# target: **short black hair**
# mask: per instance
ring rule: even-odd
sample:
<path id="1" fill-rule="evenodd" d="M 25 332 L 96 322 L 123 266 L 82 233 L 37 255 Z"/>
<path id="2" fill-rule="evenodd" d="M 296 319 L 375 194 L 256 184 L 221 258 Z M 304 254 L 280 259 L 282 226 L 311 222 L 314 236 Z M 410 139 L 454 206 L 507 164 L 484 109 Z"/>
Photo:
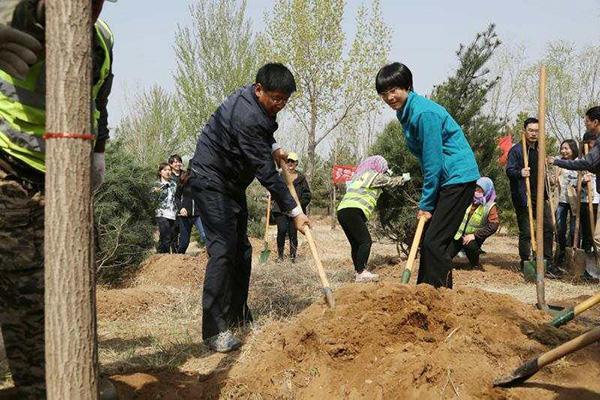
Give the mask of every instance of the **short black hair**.
<path id="1" fill-rule="evenodd" d="M 533 117 L 528 117 L 524 122 L 524 129 L 526 129 L 529 124 L 535 123 L 539 123 L 539 120 L 537 118 Z"/>
<path id="2" fill-rule="evenodd" d="M 267 63 L 259 69 L 256 76 L 255 83 L 260 83 L 264 90 L 269 91 L 280 91 L 288 95 L 288 96 L 297 90 L 294 76 L 289 69 L 280 63 Z"/>
<path id="3" fill-rule="evenodd" d="M 596 120 L 600 122 L 600 106 L 597 106 L 590 108 L 586 113 L 585 115 L 592 121 Z"/>
<path id="4" fill-rule="evenodd" d="M 578 146 L 576 141 L 572 139 L 565 139 L 561 144 L 561 148 L 562 146 L 562 145 L 567 144 L 571 150 L 572 152 L 572 159 L 576 159 L 579 155 L 579 151 Z"/>
<path id="5" fill-rule="evenodd" d="M 412 73 L 407 66 L 399 62 L 396 62 L 383 66 L 376 75 L 376 82 L 375 82 L 377 93 L 380 94 L 396 87 L 402 89 L 409 91 L 413 91 L 413 80 Z"/>
<path id="6" fill-rule="evenodd" d="M 597 140 L 597 136 L 596 133 L 589 131 L 584 133 L 582 140 L 585 142 L 593 141 Z"/>
<path id="7" fill-rule="evenodd" d="M 175 161 L 178 160 L 176 161 L 182 162 L 182 159 L 180 155 L 178 154 L 172 154 L 168 159 L 168 163 L 171 164 Z"/>

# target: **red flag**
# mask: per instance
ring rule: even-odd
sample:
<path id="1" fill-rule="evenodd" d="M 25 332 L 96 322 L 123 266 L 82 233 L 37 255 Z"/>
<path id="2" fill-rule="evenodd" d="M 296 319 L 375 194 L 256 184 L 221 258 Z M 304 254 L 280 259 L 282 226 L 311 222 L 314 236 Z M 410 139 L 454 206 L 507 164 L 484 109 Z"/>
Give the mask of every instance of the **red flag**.
<path id="1" fill-rule="evenodd" d="M 512 146 L 512 137 L 511 135 L 507 135 L 500 138 L 498 142 L 498 147 L 501 149 L 502 153 L 500 157 L 499 158 L 499 163 L 504 166 L 505 166 L 507 162 L 508 154 Z"/>
<path id="2" fill-rule="evenodd" d="M 332 179 L 335 184 L 341 183 L 345 183 L 351 179 L 356 169 L 356 166 L 348 165 L 334 165 L 332 171 Z"/>

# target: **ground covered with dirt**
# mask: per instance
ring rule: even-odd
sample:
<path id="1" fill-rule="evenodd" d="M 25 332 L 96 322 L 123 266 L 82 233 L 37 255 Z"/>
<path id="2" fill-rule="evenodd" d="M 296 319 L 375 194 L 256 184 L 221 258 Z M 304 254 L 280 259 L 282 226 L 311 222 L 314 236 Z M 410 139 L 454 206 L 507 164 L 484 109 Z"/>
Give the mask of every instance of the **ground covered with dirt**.
<path id="1" fill-rule="evenodd" d="M 382 282 L 364 285 L 353 284 L 349 249 L 340 230 L 331 230 L 327 223 L 315 227 L 325 267 L 335 290 L 336 309 L 328 309 L 321 298 L 318 284 L 306 246 L 301 246 L 299 263 L 275 262 L 275 249 L 271 241 L 271 257 L 266 264 L 255 263 L 251 287 L 250 302 L 258 321 L 254 326 L 239 332 L 245 343 L 241 350 L 227 355 L 213 354 L 202 344 L 200 336 L 201 308 L 199 302 L 206 255 L 202 250 L 195 256 L 152 256 L 142 267 L 130 288 L 99 291 L 101 351 L 104 372 L 110 375 L 124 399 L 423 399 L 600 399 L 600 344 L 566 357 L 539 372 L 523 386 L 510 389 L 494 389 L 491 384 L 494 379 L 509 374 L 524 361 L 576 336 L 597 323 L 600 312 L 593 310 L 562 329 L 547 326 L 551 316 L 535 309 L 535 285 L 524 281 L 517 268 L 516 239 L 499 235 L 486 244 L 482 270 L 469 269 L 464 260 L 457 259 L 454 290 L 437 290 L 425 285 L 399 285 L 404 259 L 395 255 L 394 245 L 381 242 L 374 245 L 370 268 L 382 275 Z M 547 296 L 552 304 L 573 305 L 598 290 L 598 285 L 577 283 L 565 279 L 546 282 Z M 258 241 L 254 243 L 256 260 L 263 247 Z M 130 303 L 119 302 L 122 297 L 130 297 Z"/>
<path id="2" fill-rule="evenodd" d="M 270 232 L 270 258 L 266 264 L 257 263 L 264 242 L 253 241 L 255 258 L 250 294 L 250 304 L 256 320 L 254 325 L 238 332 L 244 339 L 242 350 L 225 355 L 212 353 L 203 345 L 201 337 L 201 292 L 207 255 L 204 249 L 193 247 L 188 255 L 152 255 L 140 268 L 137 275 L 122 288 L 99 288 L 97 293 L 100 372 L 114 381 L 122 399 L 436 399 L 600 399 L 600 344 L 564 358 L 545 368 L 520 387 L 509 389 L 493 389 L 490 382 L 509 373 L 524 361 L 572 338 L 597 324 L 600 319 L 600 309 L 591 310 L 561 329 L 547 327 L 551 316 L 535 309 L 535 285 L 524 281 L 518 270 L 516 237 L 496 235 L 483 246 L 487 253 L 482 256 L 483 269 L 470 269 L 464 260 L 456 259 L 455 290 L 436 290 L 424 285 L 415 286 L 416 270 L 410 285 L 398 284 L 405 260 L 397 255 L 393 244 L 382 241 L 374 242 L 369 268 L 381 275 L 381 283 L 354 284 L 349 246 L 340 228 L 332 230 L 326 220 L 316 224 L 314 232 L 337 302 L 336 309 L 328 309 L 324 302 L 306 243 L 300 245 L 297 263 L 275 261 L 274 228 Z M 599 291 L 600 285 L 563 280 L 546 280 L 546 295 L 552 305 L 572 305 Z"/>
<path id="3" fill-rule="evenodd" d="M 572 398 L 585 399 L 600 398 L 600 349 L 598 345 L 544 370 L 522 388 L 510 389 L 492 389 L 491 382 L 498 376 L 509 373 L 524 360 L 583 332 L 585 327 L 577 323 L 561 329 L 546 326 L 548 317 L 541 312 L 508 296 L 490 293 L 475 289 L 437 290 L 425 285 L 409 286 L 386 282 L 377 284 L 349 285 L 336 292 L 337 307 L 330 311 L 322 301 L 313 305 L 292 320 L 271 324 L 248 338 L 243 351 L 212 372 L 202 375 L 180 375 L 142 374 L 113 377 L 127 398 L 153 399 L 232 398 L 270 398 L 431 399 L 448 398 L 531 399 Z"/>

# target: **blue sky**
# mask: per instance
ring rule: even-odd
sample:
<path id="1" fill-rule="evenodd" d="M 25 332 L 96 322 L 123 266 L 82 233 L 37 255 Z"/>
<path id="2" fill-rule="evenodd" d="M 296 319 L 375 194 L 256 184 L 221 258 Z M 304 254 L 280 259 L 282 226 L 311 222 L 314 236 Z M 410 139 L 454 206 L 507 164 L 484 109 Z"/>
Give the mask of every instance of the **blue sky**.
<path id="1" fill-rule="evenodd" d="M 561 39 L 584 45 L 598 44 L 600 37 L 600 0 L 580 0 L 576 1 L 552 0 L 516 0 L 494 1 L 457 0 L 453 1 L 431 0 L 381 0 L 384 21 L 393 29 L 391 59 L 402 61 L 413 70 L 416 92 L 429 93 L 434 85 L 443 81 L 456 65 L 455 53 L 460 43 L 469 43 L 476 33 L 484 29 L 492 22 L 497 25 L 497 32 L 505 44 L 518 43 L 526 46 L 530 59 L 538 58 L 549 41 Z M 120 0 L 115 4 L 106 2 L 102 17 L 111 25 L 116 37 L 114 69 L 115 81 L 109 105 L 110 125 L 116 126 L 126 107 L 128 97 L 154 84 L 159 84 L 169 89 L 173 88 L 171 74 L 175 67 L 175 61 L 172 43 L 178 25 L 187 25 L 191 22 L 188 10 L 189 0 Z M 260 0 L 248 0 L 248 15 L 254 22 L 255 29 L 261 26 L 264 12 L 272 7 L 274 1 Z M 353 35 L 356 10 L 364 1 L 348 0 L 344 24 L 344 30 L 349 38 Z"/>

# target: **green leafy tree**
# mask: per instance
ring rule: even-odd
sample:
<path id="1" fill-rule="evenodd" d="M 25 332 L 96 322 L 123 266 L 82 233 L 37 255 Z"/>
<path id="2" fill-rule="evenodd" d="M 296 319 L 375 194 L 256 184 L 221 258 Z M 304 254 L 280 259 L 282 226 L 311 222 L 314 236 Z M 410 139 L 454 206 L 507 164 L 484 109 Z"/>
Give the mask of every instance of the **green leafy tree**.
<path id="1" fill-rule="evenodd" d="M 459 60 L 459 66 L 456 72 L 443 83 L 435 88 L 432 95 L 432 99 L 445 107 L 462 128 L 474 152 L 481 174 L 490 178 L 494 181 L 501 205 L 507 206 L 510 198 L 507 180 L 503 168 L 498 162 L 500 151 L 498 147 L 498 140 L 505 132 L 504 124 L 492 116 L 484 113 L 485 108 L 490 92 L 498 82 L 498 77 L 489 77 L 489 70 L 486 66 L 500 43 L 496 33 L 494 25 L 490 25 L 486 31 L 477 34 L 475 40 L 468 46 L 461 45 L 457 53 Z"/>
<path id="2" fill-rule="evenodd" d="M 172 95 L 159 86 L 154 86 L 149 91 L 141 93 L 133 101 L 128 113 L 123 117 L 116 132 L 116 136 L 121 142 L 124 151 L 139 164 L 154 168 L 161 162 L 165 161 L 170 154 L 184 152 L 186 148 L 187 138 L 182 138 L 178 133 L 178 120 Z"/>
<path id="3" fill-rule="evenodd" d="M 556 137 L 560 141 L 571 138 L 578 140 L 583 134 L 585 130 L 582 119 L 587 109 L 600 103 L 600 46 L 596 45 L 578 49 L 574 44 L 563 41 L 555 41 L 548 44 L 543 58 L 526 69 L 525 73 L 526 77 L 523 94 L 524 109 L 531 114 L 537 115 L 539 78 L 539 71 L 541 63 L 547 66 L 547 75 L 546 129 L 549 135 Z"/>
<path id="4" fill-rule="evenodd" d="M 189 5 L 193 24 L 188 27 L 179 27 L 175 39 L 175 52 L 177 60 L 177 69 L 174 75 L 177 92 L 176 96 L 180 127 L 183 136 L 188 135 L 194 139 L 205 124 L 210 116 L 227 96 L 239 88 L 253 81 L 259 64 L 256 48 L 256 42 L 250 21 L 246 15 L 246 1 L 222 0 L 199 0 Z"/>
<path id="5" fill-rule="evenodd" d="M 390 46 L 390 29 L 383 23 L 379 1 L 373 1 L 370 13 L 364 6 L 359 9 L 356 21 L 357 31 L 345 55 L 347 43 L 342 24 L 346 4 L 345 0 L 277 0 L 271 12 L 267 15 L 265 23 L 266 30 L 260 39 L 260 53 L 266 60 L 282 62 L 290 67 L 296 78 L 299 90 L 287 107 L 306 135 L 308 160 L 307 175 L 311 178 L 317 166 L 316 147 L 343 124 L 357 123 L 361 115 L 368 113 L 380 104 L 373 88 L 373 78 L 381 65 L 387 60 Z"/>
<path id="6" fill-rule="evenodd" d="M 154 246 L 153 233 L 155 227 L 154 216 L 156 202 L 151 194 L 151 187 L 155 179 L 155 171 L 137 162 L 125 148 L 122 142 L 118 141 L 107 146 L 106 161 L 108 166 L 104 183 L 94 197 L 94 218 L 96 230 L 96 260 L 100 282 L 117 284 L 146 257 L 150 249 Z"/>

